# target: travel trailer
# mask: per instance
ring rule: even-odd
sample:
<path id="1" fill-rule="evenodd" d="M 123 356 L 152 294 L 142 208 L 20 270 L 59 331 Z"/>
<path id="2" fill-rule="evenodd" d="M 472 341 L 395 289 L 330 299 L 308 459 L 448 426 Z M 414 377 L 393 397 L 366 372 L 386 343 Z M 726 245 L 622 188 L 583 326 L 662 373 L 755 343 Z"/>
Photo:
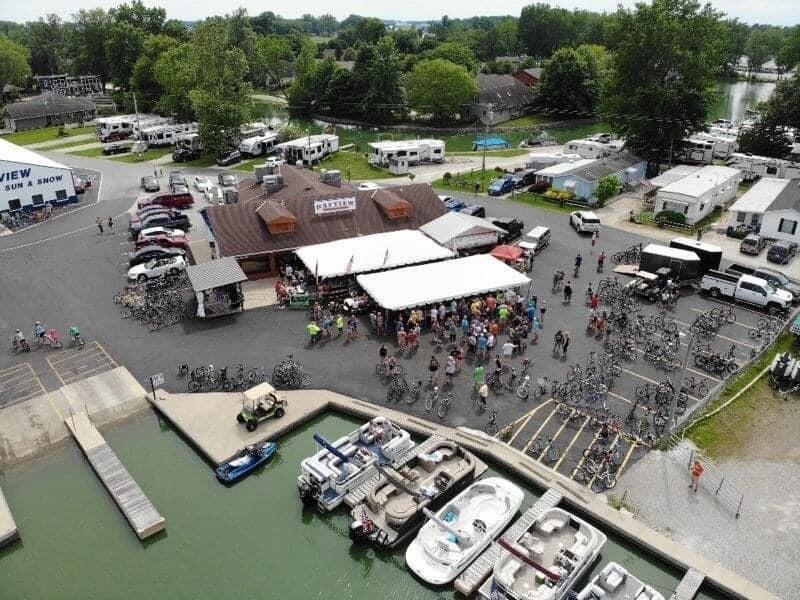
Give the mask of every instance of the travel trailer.
<path id="1" fill-rule="evenodd" d="M 338 151 L 339 147 L 339 136 L 330 134 L 315 135 L 307 136 L 281 143 L 276 146 L 283 154 L 288 163 L 296 163 L 300 162 L 304 164 L 315 162 Z"/>
<path id="2" fill-rule="evenodd" d="M 683 162 L 694 164 L 701 164 L 708 165 L 712 164 L 714 156 L 714 143 L 710 140 L 694 137 L 685 139 L 686 147 L 678 156 Z"/>
<path id="3" fill-rule="evenodd" d="M 138 135 L 138 139 L 147 143 L 149 147 L 161 147 L 175 145 L 187 134 L 195 133 L 199 130 L 197 123 L 182 123 L 180 124 L 159 125 L 143 128 Z"/>
<path id="4" fill-rule="evenodd" d="M 268 154 L 274 150 L 278 137 L 277 133 L 271 131 L 267 131 L 262 133 L 243 138 L 238 147 L 239 152 L 243 155 L 250 156 L 259 156 Z"/>
<path id="5" fill-rule="evenodd" d="M 375 166 L 388 167 L 391 159 L 406 159 L 409 164 L 418 164 L 422 162 L 443 162 L 445 155 L 445 142 L 437 139 L 420 139 L 416 140 L 388 141 L 369 143 L 370 151 L 368 161 Z"/>

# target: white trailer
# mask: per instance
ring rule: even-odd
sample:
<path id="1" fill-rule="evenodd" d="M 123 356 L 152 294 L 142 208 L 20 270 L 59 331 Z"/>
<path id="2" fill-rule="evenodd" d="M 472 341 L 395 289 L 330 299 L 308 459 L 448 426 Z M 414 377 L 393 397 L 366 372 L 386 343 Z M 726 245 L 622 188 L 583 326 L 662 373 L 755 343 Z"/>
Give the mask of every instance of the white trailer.
<path id="1" fill-rule="evenodd" d="M 584 139 L 572 140 L 567 143 L 564 148 L 564 153 L 579 154 L 581 158 L 586 158 L 593 159 L 616 156 L 624 150 L 625 142 L 621 139 L 614 139 L 608 134 L 601 134 Z"/>
<path id="2" fill-rule="evenodd" d="M 315 162 L 338 151 L 339 147 L 339 137 L 332 134 L 322 134 L 303 137 L 278 144 L 276 148 L 280 150 L 288 163 L 300 163 L 304 164 Z"/>
<path id="3" fill-rule="evenodd" d="M 253 122 L 247 123 L 240 126 L 240 133 L 242 139 L 258 135 L 262 135 L 273 130 L 268 124 L 260 121 Z"/>
<path id="4" fill-rule="evenodd" d="M 404 159 L 409 164 L 418 164 L 422 162 L 443 162 L 445 155 L 445 141 L 437 139 L 418 139 L 416 140 L 386 141 L 369 143 L 370 152 L 368 160 L 370 164 L 382 167 L 387 167 L 392 159 Z"/>
<path id="5" fill-rule="evenodd" d="M 556 153 L 548 154 L 530 153 L 526 161 L 526 168 L 539 170 L 557 164 L 573 162 L 582 158 L 578 153 Z"/>
<path id="6" fill-rule="evenodd" d="M 712 151 L 712 156 L 723 160 L 728 158 L 733 154 L 738 151 L 738 142 L 736 138 L 732 136 L 725 136 L 709 133 L 699 132 L 695 135 L 695 139 L 712 142 L 713 146 Z"/>
<path id="7" fill-rule="evenodd" d="M 685 139 L 686 148 L 680 153 L 679 158 L 685 162 L 691 164 L 701 164 L 708 165 L 712 164 L 714 156 L 714 142 L 696 137 Z"/>
<path id="8" fill-rule="evenodd" d="M 800 177 L 800 164 L 791 161 L 762 156 L 739 153 L 734 153 L 726 163 L 729 166 L 743 171 L 743 181 L 753 181 L 762 177 L 774 177 L 779 178 L 792 179 Z"/>
<path id="9" fill-rule="evenodd" d="M 259 156 L 268 154 L 274 150 L 278 136 L 277 132 L 267 131 L 266 132 L 248 137 L 242 140 L 238 147 L 239 152 L 244 155 L 251 156 Z"/>
<path id="10" fill-rule="evenodd" d="M 98 137 L 102 140 L 107 138 L 112 135 L 134 135 L 137 130 L 137 115 L 131 114 L 129 115 L 118 115 L 107 117 L 102 117 L 95 119 L 96 130 Z M 156 115 L 146 114 L 139 114 L 138 121 L 143 124 L 151 123 L 155 120 L 162 120 L 163 118 Z"/>
<path id="11" fill-rule="evenodd" d="M 161 147 L 175 145 L 186 135 L 198 132 L 198 123 L 180 123 L 182 124 L 158 125 L 142 129 L 138 136 L 139 140 L 147 143 L 148 147 Z"/>

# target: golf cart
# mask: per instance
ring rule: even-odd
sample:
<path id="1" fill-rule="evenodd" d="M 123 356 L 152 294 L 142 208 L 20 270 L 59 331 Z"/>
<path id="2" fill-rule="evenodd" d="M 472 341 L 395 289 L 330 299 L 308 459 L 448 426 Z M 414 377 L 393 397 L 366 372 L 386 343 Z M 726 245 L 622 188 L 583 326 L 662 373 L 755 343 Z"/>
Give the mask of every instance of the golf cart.
<path id="1" fill-rule="evenodd" d="M 281 418 L 285 413 L 288 402 L 286 398 L 277 396 L 275 388 L 271 384 L 264 382 L 248 390 L 243 393 L 243 408 L 237 416 L 237 421 L 245 424 L 247 430 L 251 432 L 256 430 L 260 422 L 272 418 Z"/>

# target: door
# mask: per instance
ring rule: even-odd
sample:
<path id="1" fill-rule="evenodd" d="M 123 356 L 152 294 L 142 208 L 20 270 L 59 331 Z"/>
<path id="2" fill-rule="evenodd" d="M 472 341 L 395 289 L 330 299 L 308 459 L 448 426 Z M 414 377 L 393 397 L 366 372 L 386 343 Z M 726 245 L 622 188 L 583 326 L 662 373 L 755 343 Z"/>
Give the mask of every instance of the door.
<path id="1" fill-rule="evenodd" d="M 763 289 L 756 285 L 748 282 L 742 282 L 740 285 L 737 295 L 738 298 L 744 301 L 759 305 L 765 305 L 764 297 L 766 293 Z"/>
<path id="2" fill-rule="evenodd" d="M 753 214 L 751 217 L 751 224 L 754 228 L 758 226 L 759 225 L 760 215 L 758 214 Z"/>

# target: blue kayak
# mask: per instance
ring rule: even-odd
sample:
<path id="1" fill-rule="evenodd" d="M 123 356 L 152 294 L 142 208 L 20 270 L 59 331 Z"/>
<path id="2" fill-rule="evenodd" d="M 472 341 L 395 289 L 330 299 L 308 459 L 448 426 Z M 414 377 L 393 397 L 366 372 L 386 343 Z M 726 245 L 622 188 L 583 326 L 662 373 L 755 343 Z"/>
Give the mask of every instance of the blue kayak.
<path id="1" fill-rule="evenodd" d="M 252 445 L 246 447 L 240 451 L 237 457 L 228 462 L 221 465 L 216 469 L 216 475 L 219 481 L 223 483 L 232 483 L 242 478 L 268 461 L 277 452 L 277 444 L 269 442 Z"/>

